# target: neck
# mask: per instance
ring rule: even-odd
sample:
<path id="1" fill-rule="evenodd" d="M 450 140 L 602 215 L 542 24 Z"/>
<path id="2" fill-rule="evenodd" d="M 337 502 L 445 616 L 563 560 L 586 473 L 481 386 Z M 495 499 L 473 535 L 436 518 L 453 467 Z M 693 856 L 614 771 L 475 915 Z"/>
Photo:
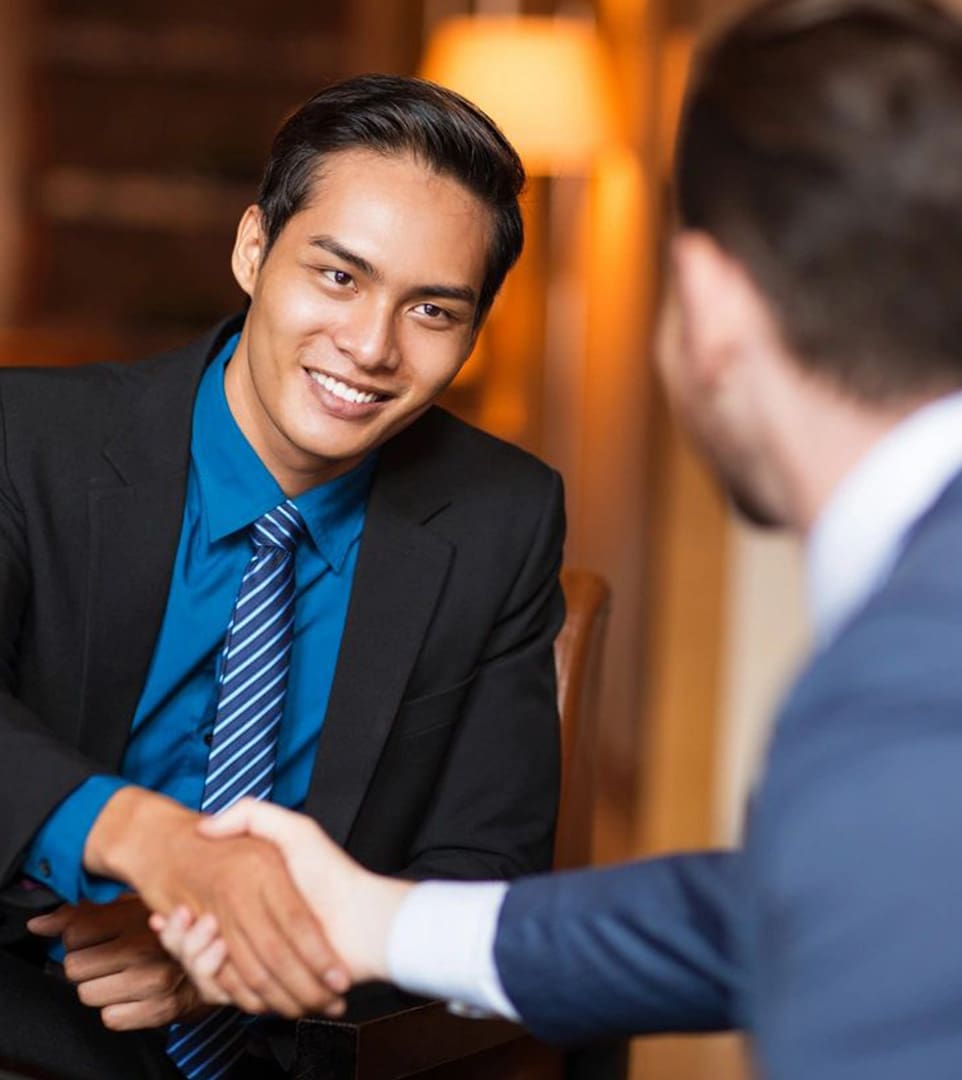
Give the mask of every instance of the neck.
<path id="1" fill-rule="evenodd" d="M 932 398 L 930 394 L 883 404 L 871 404 L 856 400 L 821 379 L 801 375 L 786 404 L 791 409 L 771 418 L 771 437 L 774 457 L 783 480 L 789 525 L 804 535 L 809 533 L 843 479 L 876 444 L 908 415 Z"/>

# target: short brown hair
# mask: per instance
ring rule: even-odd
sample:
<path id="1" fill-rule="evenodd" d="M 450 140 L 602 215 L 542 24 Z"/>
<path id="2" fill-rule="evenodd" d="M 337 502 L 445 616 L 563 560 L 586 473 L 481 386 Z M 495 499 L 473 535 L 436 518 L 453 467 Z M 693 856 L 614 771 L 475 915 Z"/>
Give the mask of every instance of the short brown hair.
<path id="1" fill-rule="evenodd" d="M 746 268 L 773 308 L 787 344 L 800 361 L 864 400 L 881 401 L 962 384 L 962 28 L 957 17 L 928 0 L 770 0 L 735 19 L 702 53 L 689 91 L 677 154 L 677 191 L 682 225 L 707 232 Z"/>

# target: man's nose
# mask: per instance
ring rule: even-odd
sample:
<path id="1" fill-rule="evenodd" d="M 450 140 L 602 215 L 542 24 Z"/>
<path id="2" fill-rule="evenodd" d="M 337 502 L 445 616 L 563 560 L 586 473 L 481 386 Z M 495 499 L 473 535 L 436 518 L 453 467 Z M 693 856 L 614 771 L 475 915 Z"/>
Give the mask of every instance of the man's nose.
<path id="1" fill-rule="evenodd" d="M 335 336 L 335 343 L 340 351 L 350 357 L 359 368 L 366 370 L 395 369 L 399 361 L 393 309 L 389 304 L 375 300 L 358 299 L 351 307 Z"/>

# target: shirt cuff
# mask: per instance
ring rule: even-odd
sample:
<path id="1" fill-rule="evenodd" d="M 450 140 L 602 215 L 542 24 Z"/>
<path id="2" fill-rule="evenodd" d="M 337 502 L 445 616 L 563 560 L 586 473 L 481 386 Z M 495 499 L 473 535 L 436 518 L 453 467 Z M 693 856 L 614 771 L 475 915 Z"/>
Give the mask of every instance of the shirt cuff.
<path id="1" fill-rule="evenodd" d="M 117 897 L 125 888 L 118 883 L 88 875 L 82 865 L 83 852 L 88 833 L 108 800 L 121 788 L 128 785 L 127 781 L 115 777 L 98 775 L 87 779 L 60 803 L 48 817 L 28 848 L 22 868 L 24 874 L 47 886 L 68 902 L 74 904 L 84 898 L 104 903 Z"/>
<path id="2" fill-rule="evenodd" d="M 499 915 L 508 886 L 502 882 L 479 883 L 425 882 L 409 891 L 392 923 L 387 950 L 388 971 L 392 982 L 411 993 L 448 1000 L 455 1011 L 476 1015 L 497 1015 L 517 1021 L 519 1016 L 504 991 L 494 962 L 494 943 Z"/>

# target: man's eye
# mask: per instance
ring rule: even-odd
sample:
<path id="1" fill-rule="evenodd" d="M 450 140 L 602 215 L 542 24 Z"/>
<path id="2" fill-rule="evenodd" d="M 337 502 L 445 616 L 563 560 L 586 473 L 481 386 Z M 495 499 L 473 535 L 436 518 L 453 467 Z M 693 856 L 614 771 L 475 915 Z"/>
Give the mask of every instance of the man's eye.
<path id="1" fill-rule="evenodd" d="M 337 269 L 327 269 L 322 271 L 322 275 L 328 280 L 339 287 L 348 287 L 354 284 L 352 275 L 345 271 Z"/>
<path id="2" fill-rule="evenodd" d="M 449 317 L 449 313 L 444 309 L 432 303 L 421 303 L 416 309 L 422 314 L 433 320 L 438 320 Z"/>

